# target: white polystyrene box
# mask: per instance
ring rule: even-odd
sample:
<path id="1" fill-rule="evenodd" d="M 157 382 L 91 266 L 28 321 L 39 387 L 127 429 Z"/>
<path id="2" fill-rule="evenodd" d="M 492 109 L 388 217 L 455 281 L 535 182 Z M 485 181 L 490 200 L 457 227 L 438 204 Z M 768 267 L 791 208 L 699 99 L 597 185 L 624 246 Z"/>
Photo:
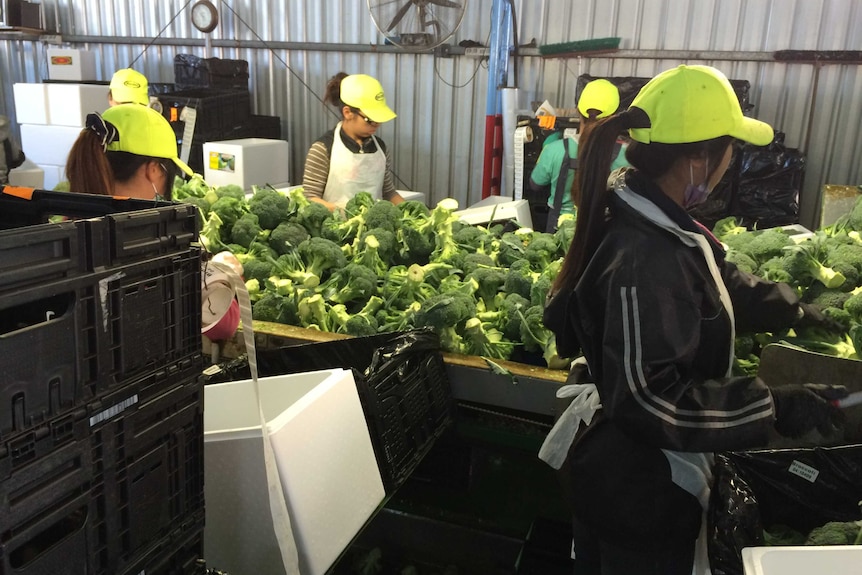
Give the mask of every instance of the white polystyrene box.
<path id="1" fill-rule="evenodd" d="M 396 190 L 398 193 L 405 201 L 410 200 L 419 201 L 427 206 L 427 202 L 425 193 L 412 191 L 405 190 Z"/>
<path id="2" fill-rule="evenodd" d="M 253 185 L 277 184 L 289 181 L 289 146 L 286 140 L 258 138 L 245 138 L 241 139 L 217 141 L 204 143 L 203 148 L 204 178 L 209 185 L 217 187 L 232 184 L 248 189 Z"/>
<path id="3" fill-rule="evenodd" d="M 27 157 L 40 166 L 44 164 L 65 166 L 70 151 L 82 128 L 78 127 L 43 125 L 23 124 L 20 127 L 22 149 Z"/>
<path id="4" fill-rule="evenodd" d="M 751 547 L 742 549 L 743 571 L 745 575 L 848 575 L 862 573 L 862 546 L 841 545 L 839 546 L 797 546 Z"/>
<path id="5" fill-rule="evenodd" d="M 38 166 L 44 171 L 43 189 L 52 190 L 60 183 L 66 181 L 65 169 L 65 165 L 61 166 L 49 165 L 42 165 Z"/>
<path id="6" fill-rule="evenodd" d="M 95 56 L 94 51 L 58 48 L 47 48 L 47 54 L 49 79 L 53 80 L 74 81 L 88 81 L 97 80 Z"/>
<path id="7" fill-rule="evenodd" d="M 21 166 L 20 166 L 9 171 L 8 178 L 9 185 L 14 186 L 33 188 L 40 189 L 44 189 L 45 174 L 45 170 L 41 168 L 29 159 L 25 159 Z"/>
<path id="8" fill-rule="evenodd" d="M 86 123 L 86 116 L 91 113 L 101 113 L 108 108 L 108 87 L 103 85 L 50 83 L 47 86 L 47 93 L 49 113 L 49 123 L 53 125 L 83 127 Z"/>
<path id="9" fill-rule="evenodd" d="M 281 482 L 291 519 L 302 575 L 324 574 L 373 514 L 384 498 L 384 490 L 352 373 L 348 370 L 335 369 L 259 379 L 261 399 Z M 205 484 L 206 518 L 204 535 L 208 561 L 231 573 L 284 574 L 270 513 L 258 406 L 252 380 L 206 385 L 204 396 Z"/>
<path id="10" fill-rule="evenodd" d="M 47 100 L 47 84 L 37 83 L 16 83 L 12 85 L 15 105 L 16 119 L 19 124 L 49 124 L 49 112 Z"/>
<path id="11" fill-rule="evenodd" d="M 523 227 L 532 227 L 532 220 L 528 201 L 524 199 L 513 201 L 497 197 L 493 197 L 495 201 L 487 202 L 489 198 L 469 208 L 454 212 L 462 221 L 474 225 L 481 225 L 494 221 L 515 220 Z"/>

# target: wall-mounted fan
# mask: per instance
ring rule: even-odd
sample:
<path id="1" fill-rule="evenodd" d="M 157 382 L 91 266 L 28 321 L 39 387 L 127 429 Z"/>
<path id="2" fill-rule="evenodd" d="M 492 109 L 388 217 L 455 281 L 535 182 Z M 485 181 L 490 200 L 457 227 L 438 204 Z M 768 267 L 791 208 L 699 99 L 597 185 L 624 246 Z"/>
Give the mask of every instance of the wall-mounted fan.
<path id="1" fill-rule="evenodd" d="M 466 0 L 367 0 L 368 7 L 375 25 L 378 29 L 391 43 L 406 49 L 419 51 L 432 49 L 448 40 L 459 27 L 464 16 Z"/>

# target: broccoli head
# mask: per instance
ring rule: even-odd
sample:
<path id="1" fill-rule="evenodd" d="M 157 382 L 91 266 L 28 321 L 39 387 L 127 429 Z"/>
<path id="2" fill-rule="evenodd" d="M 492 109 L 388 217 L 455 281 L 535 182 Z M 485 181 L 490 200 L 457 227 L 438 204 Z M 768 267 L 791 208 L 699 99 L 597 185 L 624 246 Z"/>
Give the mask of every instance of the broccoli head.
<path id="1" fill-rule="evenodd" d="M 485 309 L 488 311 L 493 311 L 497 309 L 497 301 L 496 296 L 502 290 L 507 278 L 507 271 L 501 268 L 491 267 L 481 267 L 476 269 L 464 278 L 476 282 L 476 289 L 475 293 L 478 298 L 484 302 Z"/>
<path id="2" fill-rule="evenodd" d="M 292 298 L 283 296 L 271 291 L 264 291 L 260 298 L 253 304 L 252 309 L 253 319 L 260 321 L 265 321 L 274 322 L 291 325 L 297 325 L 299 321 L 296 304 Z"/>
<path id="3" fill-rule="evenodd" d="M 239 186 L 235 184 L 229 184 L 227 185 L 221 186 L 214 189 L 215 194 L 219 199 L 229 197 L 245 202 L 245 191 Z"/>
<path id="4" fill-rule="evenodd" d="M 475 315 L 476 307 L 472 297 L 455 292 L 436 294 L 422 301 L 415 317 L 416 325 L 431 326 L 439 334 L 442 349 L 451 352 L 459 352 L 461 348 L 461 336 L 458 331 L 463 328 L 464 323 Z"/>
<path id="5" fill-rule="evenodd" d="M 385 229 L 393 233 L 401 226 L 402 212 L 392 203 L 386 200 L 378 200 L 371 205 L 365 212 L 364 216 L 367 229 Z"/>
<path id="6" fill-rule="evenodd" d="M 279 224 L 271 233 L 269 239 L 269 245 L 278 255 L 283 255 L 296 249 L 301 243 L 309 238 L 307 230 L 301 225 L 295 221 L 286 221 Z"/>
<path id="7" fill-rule="evenodd" d="M 530 263 L 533 270 L 540 272 L 544 270 L 549 266 L 551 262 L 560 257 L 559 248 L 558 244 L 553 235 L 542 232 L 533 232 L 532 238 L 526 246 L 524 255 Z"/>
<path id="8" fill-rule="evenodd" d="M 231 236 L 232 242 L 241 246 L 247 249 L 256 240 L 262 237 L 263 230 L 259 223 L 258 216 L 249 212 L 242 215 L 233 225 L 231 231 Z"/>
<path id="9" fill-rule="evenodd" d="M 215 201 L 211 207 L 211 213 L 216 213 L 223 223 L 222 229 L 222 239 L 227 240 L 227 236 L 236 222 L 247 210 L 246 201 L 230 196 L 224 196 Z"/>
<path id="10" fill-rule="evenodd" d="M 745 272 L 755 274 L 758 269 L 758 265 L 756 261 L 746 254 L 737 250 L 731 249 L 726 253 L 725 260 L 736 265 L 737 268 Z"/>
<path id="11" fill-rule="evenodd" d="M 320 286 L 320 291 L 329 302 L 345 304 L 356 301 L 365 301 L 370 297 L 376 295 L 378 288 L 378 278 L 373 271 L 355 263 L 348 263 L 347 265 L 334 271 L 329 279 Z"/>
<path id="12" fill-rule="evenodd" d="M 462 344 L 462 353 L 496 359 L 508 359 L 514 350 L 515 343 L 505 339 L 502 333 L 497 329 L 486 325 L 478 318 L 474 317 L 467 320 L 464 326 Z"/>
<path id="13" fill-rule="evenodd" d="M 804 545 L 813 545 L 817 546 L 830 545 L 857 545 L 862 543 L 862 532 L 857 522 L 828 522 L 825 524 L 815 528 L 810 532 Z"/>
<path id="14" fill-rule="evenodd" d="M 252 196 L 248 201 L 249 211 L 257 216 L 261 227 L 270 230 L 274 229 L 283 221 L 287 218 L 290 207 L 290 201 L 285 195 L 270 187 L 257 188 Z"/>
<path id="15" fill-rule="evenodd" d="M 372 195 L 367 192 L 359 192 L 347 201 L 344 211 L 349 217 L 363 215 L 375 202 Z"/>
<path id="16" fill-rule="evenodd" d="M 299 244 L 297 250 L 299 255 L 305 264 L 305 271 L 318 277 L 322 278 L 325 272 L 333 268 L 340 268 L 346 265 L 346 259 L 339 245 L 329 240 L 318 237 L 311 237 Z"/>

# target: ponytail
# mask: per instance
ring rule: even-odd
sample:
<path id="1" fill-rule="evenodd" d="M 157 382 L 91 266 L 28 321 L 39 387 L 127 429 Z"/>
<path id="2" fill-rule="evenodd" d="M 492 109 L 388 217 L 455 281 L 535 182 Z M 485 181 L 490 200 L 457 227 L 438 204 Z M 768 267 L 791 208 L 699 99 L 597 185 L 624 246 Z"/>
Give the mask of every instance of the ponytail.
<path id="1" fill-rule="evenodd" d="M 89 128 L 84 128 L 70 150 L 66 165 L 66 174 L 71 192 L 104 195 L 113 195 L 113 174 L 104 150 L 102 137 Z"/>
<path id="2" fill-rule="evenodd" d="M 573 195 L 577 209 L 577 222 L 573 239 L 565 258 L 562 268 L 552 287 L 552 293 L 572 289 L 582 274 L 590 258 L 603 238 L 607 225 L 607 209 L 608 205 L 607 184 L 611 166 L 613 149 L 619 135 L 630 128 L 649 127 L 649 120 L 645 113 L 637 108 L 631 108 L 625 112 L 587 123 L 584 130 L 579 137 L 577 183 L 577 196 Z"/>
<path id="3" fill-rule="evenodd" d="M 348 76 L 348 74 L 344 72 L 339 72 L 331 78 L 327 83 L 324 94 L 324 103 L 328 103 L 338 108 L 339 112 L 340 112 L 346 104 L 341 101 L 340 88 L 342 80 Z"/>

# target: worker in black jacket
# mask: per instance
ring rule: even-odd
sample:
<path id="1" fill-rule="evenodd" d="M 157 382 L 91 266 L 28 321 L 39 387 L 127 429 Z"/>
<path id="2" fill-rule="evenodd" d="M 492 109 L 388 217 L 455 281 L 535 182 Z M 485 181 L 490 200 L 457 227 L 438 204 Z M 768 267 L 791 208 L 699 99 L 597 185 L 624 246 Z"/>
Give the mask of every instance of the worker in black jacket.
<path id="1" fill-rule="evenodd" d="M 583 149 L 579 173 L 581 195 L 575 236 L 546 308 L 545 323 L 554 331 L 561 356 L 574 357 L 580 349 L 584 356 L 575 362 L 568 385 L 558 395 L 575 396 L 540 450 L 540 457 L 560 470 L 573 510 L 576 574 L 630 575 L 687 575 L 708 572 L 702 529 L 711 480 L 712 452 L 765 446 L 771 428 L 788 437 L 831 425 L 838 411 L 827 401 L 847 394 L 839 385 L 786 385 L 771 390 L 757 377 L 732 377 L 735 330 L 769 331 L 826 319 L 814 308 L 802 305 L 790 287 L 757 279 L 725 261 L 721 244 L 685 211 L 706 198 L 730 165 L 733 138 L 761 146 L 773 141 L 771 126 L 744 116 L 727 78 L 718 70 L 705 66 L 680 66 L 654 77 L 640 92 L 626 112 L 598 121 Z M 618 134 L 627 128 L 633 140 L 626 153 L 633 168 L 609 182 L 611 150 Z"/>

